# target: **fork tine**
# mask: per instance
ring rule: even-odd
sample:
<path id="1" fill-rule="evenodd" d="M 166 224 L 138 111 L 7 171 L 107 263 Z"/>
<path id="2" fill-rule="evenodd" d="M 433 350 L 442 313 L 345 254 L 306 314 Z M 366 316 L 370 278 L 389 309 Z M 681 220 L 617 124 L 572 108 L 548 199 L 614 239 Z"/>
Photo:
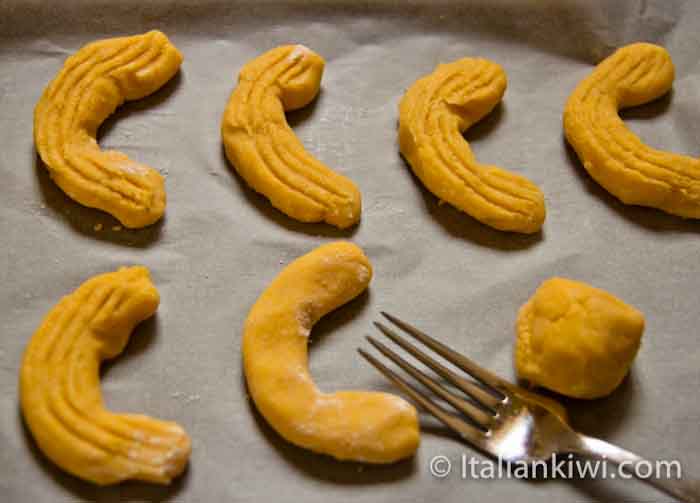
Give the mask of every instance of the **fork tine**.
<path id="1" fill-rule="evenodd" d="M 493 416 L 485 412 L 480 408 L 450 392 L 444 388 L 435 380 L 402 358 L 382 343 L 371 337 L 367 336 L 366 338 L 374 347 L 417 380 L 427 387 L 479 426 L 488 431 L 488 425 L 493 421 Z"/>
<path id="2" fill-rule="evenodd" d="M 378 322 L 373 323 L 380 331 L 394 342 L 434 371 L 470 396 L 480 405 L 489 411 L 495 413 L 497 407 L 502 401 L 502 394 L 500 399 L 489 393 L 473 382 L 458 375 L 408 342 L 391 329 Z"/>
<path id="3" fill-rule="evenodd" d="M 372 365 L 402 390 L 418 404 L 438 419 L 449 428 L 474 445 L 485 450 L 485 435 L 481 430 L 452 415 L 436 404 L 426 395 L 417 390 L 402 378 L 371 355 L 359 347 L 358 349 L 359 354 L 367 360 Z"/>
<path id="4" fill-rule="evenodd" d="M 504 395 L 510 389 L 511 384 L 485 369 L 481 367 L 468 358 L 461 354 L 456 352 L 440 342 L 407 323 L 386 312 L 381 311 L 381 314 L 395 325 L 433 350 L 452 363 L 471 375 L 476 379 L 489 386 L 502 395 Z"/>

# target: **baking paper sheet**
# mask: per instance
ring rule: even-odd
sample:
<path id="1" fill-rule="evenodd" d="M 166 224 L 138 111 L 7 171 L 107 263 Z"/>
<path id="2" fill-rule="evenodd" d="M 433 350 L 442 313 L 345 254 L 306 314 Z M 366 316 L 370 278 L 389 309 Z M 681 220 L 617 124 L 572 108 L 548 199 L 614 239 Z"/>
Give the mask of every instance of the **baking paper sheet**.
<path id="1" fill-rule="evenodd" d="M 363 246 L 376 271 L 369 292 L 320 322 L 311 336 L 311 372 L 322 389 L 394 389 L 355 353 L 381 309 L 403 316 L 506 378 L 513 378 L 512 351 L 516 311 L 545 278 L 561 274 L 607 289 L 642 310 L 648 319 L 643 345 L 630 376 L 610 398 L 589 402 L 566 401 L 575 427 L 652 458 L 681 460 L 686 473 L 700 475 L 698 310 L 699 224 L 647 209 L 623 206 L 589 178 L 563 140 L 560 117 L 567 95 L 600 59 L 622 44 L 645 39 L 666 46 L 678 70 L 673 90 L 666 98 L 623 114 L 634 131 L 653 146 L 697 156 L 700 142 L 700 4 L 692 1 L 612 1 L 480 0 L 468 2 L 166 1 L 0 1 L 0 268 L 0 500 L 7 502 L 118 501 L 387 501 L 604 502 L 669 500 L 640 484 L 626 481 L 564 481 L 464 480 L 457 469 L 442 479 L 430 475 L 429 460 L 442 454 L 458 466 L 461 456 L 483 458 L 425 416 L 420 451 L 413 460 L 381 468 L 340 462 L 290 446 L 265 424 L 247 397 L 240 361 L 241 326 L 251 304 L 286 263 L 320 244 L 343 237 Z M 194 439 L 189 471 L 168 488 L 135 483 L 100 489 L 63 473 L 41 456 L 23 425 L 18 408 L 17 377 L 23 348 L 50 307 L 89 277 L 128 264 L 148 265 L 163 299 L 157 315 L 134 331 L 125 353 L 104 367 L 103 390 L 110 409 L 143 413 L 180 422 Z M 153 28 L 163 30 L 186 57 L 179 75 L 152 97 L 123 106 L 101 129 L 101 143 L 157 168 L 166 176 L 168 206 L 165 220 L 146 230 L 117 230 L 111 216 L 76 205 L 51 182 L 31 143 L 33 105 L 66 58 L 86 43 L 103 37 L 140 33 Z M 304 43 L 324 56 L 327 64 L 320 96 L 312 105 L 288 116 L 295 130 L 313 154 L 360 186 L 364 205 L 360 227 L 347 232 L 293 222 L 244 185 L 224 160 L 219 130 L 221 115 L 242 64 L 266 50 L 283 43 Z M 510 80 L 503 104 L 466 135 L 479 159 L 525 174 L 545 191 L 548 215 L 542 234 L 528 238 L 493 231 L 435 199 L 413 176 L 397 152 L 397 104 L 408 86 L 439 63 L 465 56 L 489 57 L 503 66 Z"/>

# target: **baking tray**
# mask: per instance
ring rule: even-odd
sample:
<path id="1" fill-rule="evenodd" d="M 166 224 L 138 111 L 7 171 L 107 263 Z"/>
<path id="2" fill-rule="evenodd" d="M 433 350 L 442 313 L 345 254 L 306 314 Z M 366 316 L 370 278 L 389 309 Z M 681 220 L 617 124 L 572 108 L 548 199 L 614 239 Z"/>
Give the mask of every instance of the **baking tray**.
<path id="1" fill-rule="evenodd" d="M 652 458 L 679 459 L 690 474 L 700 471 L 698 309 L 699 223 L 620 203 L 589 178 L 563 140 L 560 117 L 567 95 L 600 59 L 622 44 L 642 40 L 663 44 L 670 51 L 678 72 L 672 93 L 656 102 L 624 112 L 628 123 L 645 141 L 657 147 L 697 156 L 700 139 L 699 3 L 690 1 L 475 0 L 470 2 L 166 1 L 0 1 L 0 261 L 0 306 L 3 313 L 0 355 L 0 500 L 9 502 L 116 501 L 447 501 L 585 502 L 664 501 L 660 495 L 635 482 L 574 480 L 570 481 L 463 480 L 458 471 L 437 479 L 428 470 L 432 456 L 482 457 L 424 416 L 421 448 L 414 459 L 386 467 L 337 462 L 287 444 L 258 416 L 246 393 L 240 358 L 241 327 L 251 304 L 286 263 L 322 243 L 345 238 L 363 246 L 376 271 L 369 292 L 321 321 L 312 334 L 309 364 L 321 389 L 394 389 L 355 353 L 381 309 L 403 316 L 503 376 L 513 378 L 512 351 L 516 311 L 545 278 L 562 274 L 608 290 L 645 312 L 647 324 L 642 347 L 631 374 L 610 398 L 588 402 L 566 401 L 574 426 Z M 63 473 L 42 457 L 23 426 L 18 408 L 17 379 L 22 350 L 49 308 L 89 277 L 128 264 L 148 265 L 163 299 L 158 314 L 135 330 L 125 353 L 103 368 L 103 390 L 110 409 L 144 413 L 181 423 L 194 440 L 188 473 L 167 488 L 132 482 L 100 489 Z M 78 206 L 51 182 L 31 142 L 33 105 L 66 58 L 89 40 L 163 30 L 186 57 L 179 75 L 151 97 L 123 106 L 101 129 L 100 142 L 159 169 L 165 175 L 168 203 L 165 220 L 145 230 L 112 229 L 118 223 L 106 214 Z M 327 60 L 321 95 L 313 104 L 288 116 L 296 132 L 312 154 L 360 185 L 364 207 L 360 226 L 348 231 L 298 223 L 279 213 L 235 175 L 223 155 L 219 129 L 221 116 L 242 64 L 266 50 L 283 43 L 304 43 Z M 542 234 L 521 237 L 492 230 L 443 204 L 423 188 L 397 153 L 397 102 L 409 85 L 440 63 L 467 56 L 486 57 L 503 65 L 510 82 L 502 105 L 466 134 L 479 159 L 526 175 L 545 191 L 548 214 Z"/>

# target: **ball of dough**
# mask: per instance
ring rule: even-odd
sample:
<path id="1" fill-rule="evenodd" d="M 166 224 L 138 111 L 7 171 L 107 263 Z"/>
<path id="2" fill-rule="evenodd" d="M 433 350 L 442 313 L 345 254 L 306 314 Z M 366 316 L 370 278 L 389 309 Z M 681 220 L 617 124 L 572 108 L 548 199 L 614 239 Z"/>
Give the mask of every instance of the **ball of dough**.
<path id="1" fill-rule="evenodd" d="M 517 322 L 517 338 L 515 352 L 515 363 L 518 376 L 532 383 L 571 397 L 591 399 L 608 395 L 619 385 L 627 373 L 638 351 L 644 327 L 644 318 L 642 313 L 609 293 L 580 282 L 562 278 L 553 278 L 544 282 L 520 310 Z"/>

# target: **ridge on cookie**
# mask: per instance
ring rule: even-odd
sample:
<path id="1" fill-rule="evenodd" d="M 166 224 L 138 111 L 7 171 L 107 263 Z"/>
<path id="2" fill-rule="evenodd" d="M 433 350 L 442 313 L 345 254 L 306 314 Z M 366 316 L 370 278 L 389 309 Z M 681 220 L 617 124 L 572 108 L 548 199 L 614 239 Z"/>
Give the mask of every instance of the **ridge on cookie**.
<path id="1" fill-rule="evenodd" d="M 401 153 L 416 175 L 433 194 L 483 223 L 499 230 L 534 234 L 540 230 L 545 219 L 544 196 L 538 187 L 524 177 L 497 167 L 479 164 L 461 133 L 490 113 L 501 100 L 506 88 L 506 75 L 500 66 L 486 59 L 465 58 L 450 63 L 438 65 L 434 72 L 417 80 L 408 90 L 401 101 L 399 111 L 399 144 Z"/>
<path id="2" fill-rule="evenodd" d="M 641 105 L 661 97 L 671 89 L 675 72 L 671 57 L 663 47 L 648 43 L 636 43 L 622 47 L 600 63 L 589 76 L 580 82 L 567 101 L 563 116 L 563 124 L 566 137 L 589 174 L 609 192 L 624 203 L 658 208 L 668 213 L 688 218 L 700 218 L 700 159 L 655 149 L 648 146 L 626 126 L 618 114 L 619 109 Z"/>
<path id="3" fill-rule="evenodd" d="M 270 50 L 246 64 L 240 72 L 238 84 L 231 95 L 222 119 L 221 132 L 227 158 L 239 174 L 253 189 L 267 197 L 273 206 L 294 219 L 304 222 L 326 222 L 342 229 L 356 224 L 360 220 L 361 198 L 359 190 L 351 180 L 333 171 L 307 152 L 286 121 L 285 112 L 304 107 L 318 95 L 325 62 L 319 55 L 302 45 L 286 45 Z"/>
<path id="4" fill-rule="evenodd" d="M 36 148 L 52 179 L 67 195 L 82 205 L 102 210 L 111 214 L 126 227 L 139 228 L 155 223 L 164 213 L 166 200 L 163 177 L 153 168 L 132 160 L 120 151 L 101 151 L 96 139 L 97 129 L 125 100 L 136 100 L 151 94 L 160 88 L 176 74 L 182 61 L 182 56 L 163 33 L 155 30 L 141 35 L 100 40 L 86 45 L 66 60 L 61 70 L 46 88 L 34 111 L 34 139 Z"/>

